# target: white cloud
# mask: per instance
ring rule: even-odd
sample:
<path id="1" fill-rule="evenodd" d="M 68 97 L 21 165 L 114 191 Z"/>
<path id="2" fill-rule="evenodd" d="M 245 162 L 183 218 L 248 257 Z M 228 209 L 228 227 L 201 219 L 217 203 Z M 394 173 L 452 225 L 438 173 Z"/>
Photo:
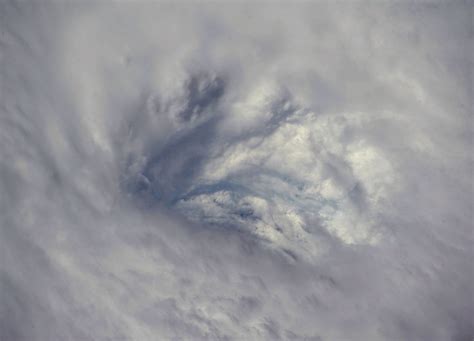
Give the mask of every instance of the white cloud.
<path id="1" fill-rule="evenodd" d="M 178 339 L 465 340 L 473 338 L 472 259 L 472 138 L 470 53 L 472 25 L 467 2 L 377 4 L 372 2 L 283 4 L 221 3 L 217 4 L 163 3 L 27 3 L 11 1 L 0 4 L 0 92 L 2 96 L 0 115 L 0 340 Z"/>

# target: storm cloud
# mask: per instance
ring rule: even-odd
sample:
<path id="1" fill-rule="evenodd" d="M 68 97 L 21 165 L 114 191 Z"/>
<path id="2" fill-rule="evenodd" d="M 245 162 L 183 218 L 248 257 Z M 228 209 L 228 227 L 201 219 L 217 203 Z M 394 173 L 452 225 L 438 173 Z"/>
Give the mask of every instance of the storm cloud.
<path id="1" fill-rule="evenodd" d="M 470 340 L 474 337 L 473 236 L 472 6 L 468 1 L 388 2 L 130 2 L 2 1 L 0 9 L 0 340 L 279 340 Z"/>

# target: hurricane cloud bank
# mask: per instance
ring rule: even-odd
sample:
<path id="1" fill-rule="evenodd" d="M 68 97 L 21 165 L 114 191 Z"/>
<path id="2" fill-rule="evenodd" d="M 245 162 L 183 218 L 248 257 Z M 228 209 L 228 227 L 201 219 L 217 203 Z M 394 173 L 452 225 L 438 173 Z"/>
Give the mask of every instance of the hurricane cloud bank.
<path id="1" fill-rule="evenodd" d="M 468 2 L 239 2 L 49 2 L 3 1 L 0 5 L 0 340 L 110 340 L 203 339 L 376 340 L 470 340 L 474 337 L 473 248 L 472 4 Z"/>

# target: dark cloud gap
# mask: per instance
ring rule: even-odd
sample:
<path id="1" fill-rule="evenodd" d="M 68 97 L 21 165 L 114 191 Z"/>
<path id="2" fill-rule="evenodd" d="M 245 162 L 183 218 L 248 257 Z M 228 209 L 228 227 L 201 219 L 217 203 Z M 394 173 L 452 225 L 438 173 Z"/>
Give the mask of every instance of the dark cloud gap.
<path id="1" fill-rule="evenodd" d="M 201 115 L 207 116 L 204 120 L 193 127 L 177 133 L 162 145 L 158 145 L 155 153 L 153 145 L 145 151 L 150 155 L 142 155 L 148 160 L 145 165 L 134 174 L 126 175 L 131 177 L 124 189 L 141 200 L 149 201 L 158 200 L 166 205 L 170 205 L 183 196 L 199 173 L 200 169 L 208 156 L 207 149 L 215 140 L 215 128 L 219 118 L 216 112 L 216 105 L 225 92 L 224 80 L 218 77 L 212 77 L 205 73 L 193 75 L 184 83 L 185 94 L 182 100 L 184 104 L 175 115 L 179 124 L 185 124 L 192 121 L 199 120 Z M 157 115 L 165 115 L 170 112 L 170 103 L 158 103 L 154 109 Z"/>

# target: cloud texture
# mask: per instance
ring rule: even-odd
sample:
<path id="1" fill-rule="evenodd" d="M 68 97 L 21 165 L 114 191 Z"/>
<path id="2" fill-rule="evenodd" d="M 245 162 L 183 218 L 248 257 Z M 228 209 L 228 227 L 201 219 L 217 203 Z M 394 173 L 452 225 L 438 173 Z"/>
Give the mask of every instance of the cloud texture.
<path id="1" fill-rule="evenodd" d="M 0 340 L 111 340 L 202 339 L 379 340 L 471 340 L 474 336 L 473 249 L 472 5 L 467 2 L 328 2 L 300 3 L 37 2 L 5 1 L 0 4 L 0 194 Z"/>

